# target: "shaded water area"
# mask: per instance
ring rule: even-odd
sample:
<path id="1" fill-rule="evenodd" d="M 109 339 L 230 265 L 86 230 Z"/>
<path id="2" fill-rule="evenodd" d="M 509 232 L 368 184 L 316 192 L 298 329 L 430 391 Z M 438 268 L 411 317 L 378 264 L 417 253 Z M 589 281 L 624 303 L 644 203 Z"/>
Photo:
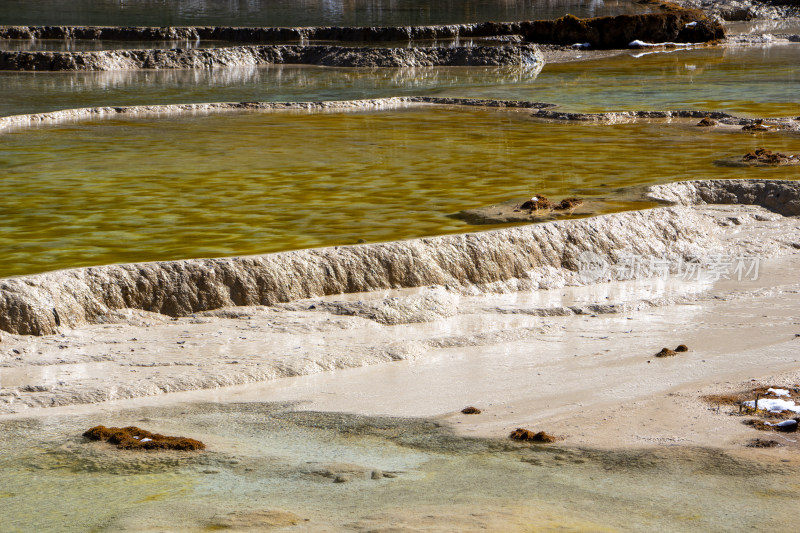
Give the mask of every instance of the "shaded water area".
<path id="1" fill-rule="evenodd" d="M 688 179 L 759 177 L 799 179 L 800 168 L 731 168 L 715 166 L 714 160 L 740 156 L 759 147 L 800 154 L 800 135 L 774 132 L 760 135 L 696 127 L 696 120 L 605 125 L 594 123 L 551 122 L 532 118 L 530 112 L 430 106 L 387 111 L 310 113 L 302 112 L 247 113 L 76 123 L 5 133 L 0 158 L 5 193 L 0 199 L 4 222 L 0 230 L 0 277 L 94 264 L 253 254 L 317 246 L 382 241 L 483 229 L 446 216 L 458 211 L 542 193 L 552 197 L 577 196 L 601 200 L 601 213 L 654 205 L 634 200 L 620 188 Z"/>
<path id="2" fill-rule="evenodd" d="M 82 107 L 233 101 L 318 101 L 418 95 L 515 99 L 560 104 L 563 110 L 585 112 L 632 110 L 694 109 L 727 112 L 743 116 L 800 116 L 800 105 L 796 97 L 800 90 L 800 75 L 795 67 L 800 59 L 800 43 L 782 46 L 755 46 L 740 48 L 704 48 L 656 53 L 626 52 L 614 57 L 582 62 L 545 64 L 542 71 L 510 68 L 460 67 L 401 69 L 349 69 L 322 67 L 283 67 L 169 71 L 63 72 L 0 72 L 4 96 L 0 101 L 0 116 Z"/>
<path id="3" fill-rule="evenodd" d="M 68 2 L 61 0 L 4 0 L 0 6 L 0 25 L 191 26 L 195 25 L 218 26 L 368 26 L 431 25 L 496 21 L 513 21 L 557 18 L 568 13 L 581 17 L 605 16 L 649 11 L 651 7 L 627 0 L 344 0 L 129 0 L 122 2 L 115 0 L 75 0 Z"/>
<path id="4" fill-rule="evenodd" d="M 4 531 L 166 531 L 262 530 L 295 523 L 304 531 L 395 531 L 399 528 L 451 531 L 508 531 L 555 530 L 588 531 L 645 530 L 693 531 L 790 530 L 795 522 L 797 465 L 777 462 L 747 460 L 728 453 L 698 448 L 602 451 L 457 437 L 433 421 L 294 411 L 292 405 L 254 404 L 198 404 L 96 412 L 92 414 L 0 420 L 0 490 Z M 80 433 L 97 424 L 117 427 L 135 425 L 170 435 L 185 435 L 205 441 L 206 452 L 141 452 L 118 450 L 110 444 L 85 440 Z"/>

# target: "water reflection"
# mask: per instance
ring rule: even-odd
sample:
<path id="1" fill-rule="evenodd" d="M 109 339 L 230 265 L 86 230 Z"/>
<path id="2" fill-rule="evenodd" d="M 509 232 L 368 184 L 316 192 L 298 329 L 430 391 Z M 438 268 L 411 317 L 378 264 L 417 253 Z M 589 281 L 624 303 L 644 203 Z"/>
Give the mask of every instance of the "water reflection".
<path id="1" fill-rule="evenodd" d="M 800 74 L 796 67 L 800 59 L 800 45 L 788 46 L 752 46 L 740 48 L 704 48 L 636 57 L 627 54 L 601 60 L 545 65 L 542 71 L 512 68 L 458 67 L 419 69 L 349 69 L 322 67 L 285 66 L 204 70 L 113 72 L 0 72 L 0 83 L 4 93 L 0 103 L 0 116 L 82 107 L 213 102 L 265 101 L 319 101 L 421 95 L 523 100 L 555 103 L 570 111 L 587 112 L 630 110 L 696 109 L 727 112 L 745 116 L 800 116 Z"/>
<path id="2" fill-rule="evenodd" d="M 457 94 L 469 93 L 471 87 L 485 87 L 493 83 L 517 86 L 533 83 L 542 65 L 523 67 L 430 67 L 395 69 L 382 68 L 360 69 L 292 66 L 256 67 L 241 67 L 210 70 L 112 71 L 101 72 L 66 73 L 1 72 L 0 79 L 6 97 L 0 100 L 0 115 L 23 114 L 82 107 L 235 101 L 303 101 L 340 100 L 440 93 L 448 89 Z"/>
<path id="3" fill-rule="evenodd" d="M 4 0 L 0 5 L 0 25 L 85 25 L 162 26 L 210 25 L 221 26 L 375 26 L 444 24 L 557 18 L 568 13 L 582 17 L 610 15 L 648 11 L 649 7 L 627 0 L 349 0 L 128 0 L 76 0 L 66 3 L 61 0 Z"/>
<path id="4" fill-rule="evenodd" d="M 731 22 L 725 22 L 726 31 L 730 34 L 736 33 L 755 34 L 769 33 L 772 34 L 796 34 L 800 33 L 800 18 L 788 18 L 790 19 L 772 20 L 758 20 Z"/>

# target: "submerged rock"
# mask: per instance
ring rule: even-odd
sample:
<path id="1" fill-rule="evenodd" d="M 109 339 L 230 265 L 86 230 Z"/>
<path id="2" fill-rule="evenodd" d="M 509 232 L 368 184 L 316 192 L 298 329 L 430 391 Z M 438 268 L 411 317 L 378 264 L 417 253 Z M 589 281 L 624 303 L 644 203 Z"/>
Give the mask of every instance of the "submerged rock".
<path id="1" fill-rule="evenodd" d="M 800 158 L 796 155 L 789 155 L 777 152 L 773 152 L 766 149 L 761 148 L 749 153 L 742 157 L 742 161 L 751 165 L 757 165 L 780 166 L 800 163 Z"/>

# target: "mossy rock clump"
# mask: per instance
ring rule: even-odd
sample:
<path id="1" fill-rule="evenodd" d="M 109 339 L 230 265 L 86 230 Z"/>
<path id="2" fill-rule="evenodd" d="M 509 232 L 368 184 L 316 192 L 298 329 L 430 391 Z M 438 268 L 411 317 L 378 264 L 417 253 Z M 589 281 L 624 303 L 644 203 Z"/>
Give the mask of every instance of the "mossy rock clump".
<path id="1" fill-rule="evenodd" d="M 725 37 L 724 27 L 718 22 L 710 19 L 700 10 L 686 8 L 670 3 L 659 4 L 660 12 L 590 18 L 581 19 L 570 14 L 555 20 L 538 20 L 520 23 L 520 31 L 526 41 L 544 44 L 554 44 L 569 45 L 575 43 L 589 43 L 591 47 L 600 49 L 627 48 L 631 41 L 640 40 L 655 43 L 693 43 L 718 41 Z"/>
<path id="2" fill-rule="evenodd" d="M 742 157 L 742 162 L 752 166 L 776 166 L 795 165 L 800 164 L 800 158 L 796 155 L 777 152 L 762 148 L 750 152 Z"/>
<path id="3" fill-rule="evenodd" d="M 466 414 L 481 414 L 481 410 L 473 406 L 468 406 L 461 410 L 461 413 Z"/>
<path id="4" fill-rule="evenodd" d="M 655 357 L 660 358 L 667 357 L 671 357 L 677 355 L 677 351 L 664 347 L 666 348 L 662 348 L 659 352 L 655 354 Z"/>
<path id="5" fill-rule="evenodd" d="M 133 426 L 121 428 L 98 425 L 84 432 L 83 436 L 93 440 L 103 440 L 115 445 L 121 449 L 144 450 L 175 450 L 186 451 L 203 450 L 207 446 L 202 442 L 191 438 L 167 436 L 152 432 Z"/>
<path id="6" fill-rule="evenodd" d="M 554 436 L 550 435 L 543 431 L 540 431 L 535 433 L 529 430 L 522 428 L 516 428 L 508 437 L 512 439 L 532 442 L 547 443 L 551 443 L 559 440 Z"/>
<path id="7" fill-rule="evenodd" d="M 665 347 L 657 353 L 656 352 L 655 357 L 660 358 L 667 357 L 671 357 L 683 352 L 688 352 L 689 348 L 684 344 L 680 344 L 673 350 Z"/>

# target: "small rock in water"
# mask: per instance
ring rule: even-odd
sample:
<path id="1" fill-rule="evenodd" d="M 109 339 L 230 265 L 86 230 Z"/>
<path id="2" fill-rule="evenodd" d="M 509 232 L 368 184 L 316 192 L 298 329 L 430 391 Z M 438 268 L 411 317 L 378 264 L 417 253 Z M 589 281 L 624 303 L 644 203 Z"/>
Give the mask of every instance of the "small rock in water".
<path id="1" fill-rule="evenodd" d="M 688 347 L 684 344 L 681 344 L 676 347 L 675 352 L 687 352 L 689 351 Z"/>
<path id="2" fill-rule="evenodd" d="M 375 480 L 382 479 L 384 476 L 382 471 L 378 470 L 373 470 L 371 473 L 371 479 Z"/>
<path id="3" fill-rule="evenodd" d="M 461 413 L 466 414 L 480 414 L 481 410 L 477 408 L 472 406 L 468 406 L 461 410 Z"/>
<path id="4" fill-rule="evenodd" d="M 350 477 L 344 474 L 337 474 L 334 479 L 334 483 L 345 483 L 350 481 Z"/>
<path id="5" fill-rule="evenodd" d="M 763 119 L 756 119 L 753 123 L 743 126 L 742 130 L 745 131 L 758 132 L 769 131 L 769 128 L 763 124 Z"/>
<path id="6" fill-rule="evenodd" d="M 777 165 L 785 165 L 799 162 L 797 156 L 775 152 L 763 148 L 759 148 L 752 152 L 750 152 L 742 157 L 743 162 L 754 164 Z"/>
<path id="7" fill-rule="evenodd" d="M 697 126 L 706 127 L 710 127 L 715 126 L 719 123 L 717 121 L 708 117 L 706 117 L 702 119 L 697 123 Z"/>

